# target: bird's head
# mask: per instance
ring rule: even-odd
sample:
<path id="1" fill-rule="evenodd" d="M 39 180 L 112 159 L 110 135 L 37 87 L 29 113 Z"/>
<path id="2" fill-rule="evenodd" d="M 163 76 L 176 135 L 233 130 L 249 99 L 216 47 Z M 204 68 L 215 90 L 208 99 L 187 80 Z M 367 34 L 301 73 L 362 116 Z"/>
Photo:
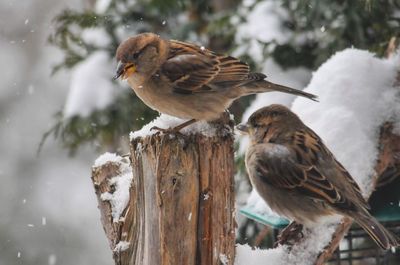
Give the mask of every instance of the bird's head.
<path id="1" fill-rule="evenodd" d="M 160 65 L 162 60 L 165 59 L 168 47 L 167 42 L 158 35 L 151 33 L 142 33 L 128 39 L 120 44 L 116 52 L 116 57 L 118 64 L 114 79 L 123 78 L 121 79 L 126 79 L 135 74 L 152 75 L 157 70 Z"/>
<path id="2" fill-rule="evenodd" d="M 280 140 L 285 140 L 293 134 L 297 130 L 304 125 L 297 115 L 295 114 L 289 109 L 282 105 L 275 104 L 262 108 L 253 113 L 249 118 L 247 122 L 243 124 L 240 124 L 235 128 L 244 134 L 248 134 L 252 142 L 259 143 L 264 142 L 276 142 Z"/>

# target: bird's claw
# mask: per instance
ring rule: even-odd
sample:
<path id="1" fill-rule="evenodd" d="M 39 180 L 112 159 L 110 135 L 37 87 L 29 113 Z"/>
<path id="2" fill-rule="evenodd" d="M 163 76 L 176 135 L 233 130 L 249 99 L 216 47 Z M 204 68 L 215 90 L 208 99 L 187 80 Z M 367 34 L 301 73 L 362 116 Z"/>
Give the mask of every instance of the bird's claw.
<path id="1" fill-rule="evenodd" d="M 157 126 L 154 126 L 150 128 L 150 131 L 157 130 L 158 132 L 157 133 L 163 132 L 167 130 L 162 128 L 161 128 Z"/>
<path id="2" fill-rule="evenodd" d="M 170 134 L 176 135 L 185 136 L 179 131 L 186 127 L 195 122 L 197 121 L 195 119 L 191 119 L 177 126 L 168 128 L 169 129 L 159 128 L 158 126 L 154 126 L 149 130 L 155 130 L 159 131 L 154 135 L 158 135 L 162 132 L 163 134 L 167 134 L 172 135 Z"/>
<path id="3" fill-rule="evenodd" d="M 284 244 L 288 245 L 292 245 L 304 237 L 304 235 L 302 231 L 303 227 L 302 225 L 294 222 L 290 224 L 284 229 L 282 231 L 279 235 L 276 242 L 275 241 L 274 247 L 276 247 L 279 245 L 284 245 Z"/>

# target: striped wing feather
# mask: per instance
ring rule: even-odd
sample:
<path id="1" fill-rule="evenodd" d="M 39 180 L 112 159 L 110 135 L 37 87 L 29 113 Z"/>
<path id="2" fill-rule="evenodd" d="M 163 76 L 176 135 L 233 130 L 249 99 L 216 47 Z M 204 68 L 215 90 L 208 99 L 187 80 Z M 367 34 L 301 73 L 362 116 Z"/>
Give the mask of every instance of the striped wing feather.
<path id="1" fill-rule="evenodd" d="M 277 158 L 273 158 L 267 155 L 259 160 L 257 164 L 257 170 L 259 177 L 267 183 L 281 189 L 285 189 L 292 192 L 297 192 L 318 200 L 321 200 L 335 208 L 343 210 L 356 210 L 358 206 L 365 208 L 369 208 L 368 204 L 363 198 L 359 187 L 352 177 L 334 157 L 322 142 L 320 138 L 310 129 L 297 132 L 292 139 L 293 144 L 289 146 L 293 152 L 293 156 L 287 159 Z M 351 186 L 356 195 L 357 199 L 353 201 L 345 197 L 340 189 L 333 184 L 320 168 L 319 160 L 320 156 L 331 156 L 338 169 L 337 173 L 342 175 L 344 180 Z"/>
<path id="2" fill-rule="evenodd" d="M 259 76 L 249 73 L 249 68 L 247 64 L 231 56 L 219 55 L 209 50 L 196 45 L 178 41 L 170 41 L 170 53 L 168 58 L 161 68 L 162 73 L 167 77 L 174 86 L 175 92 L 180 93 L 212 92 L 216 87 L 225 85 L 236 86 L 252 80 L 256 78 L 266 78 L 261 73 Z"/>

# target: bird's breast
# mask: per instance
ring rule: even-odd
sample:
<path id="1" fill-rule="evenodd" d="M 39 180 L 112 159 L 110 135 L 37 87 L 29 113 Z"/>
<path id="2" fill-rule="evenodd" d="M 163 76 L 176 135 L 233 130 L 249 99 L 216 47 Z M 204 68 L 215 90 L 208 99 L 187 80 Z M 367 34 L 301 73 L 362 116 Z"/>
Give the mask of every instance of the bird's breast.
<path id="1" fill-rule="evenodd" d="M 138 75 L 134 75 L 129 78 L 128 79 L 128 83 L 137 96 L 143 101 L 146 105 L 154 110 L 168 114 L 169 113 L 164 112 L 162 107 L 163 103 L 163 91 L 160 87 L 156 86 L 148 81 L 145 80 Z"/>
<path id="2" fill-rule="evenodd" d="M 219 118 L 220 116 L 231 103 L 232 99 L 213 93 L 203 93 L 183 94 L 174 92 L 171 84 L 164 82 L 160 79 L 143 81 L 137 78 L 132 78 L 127 79 L 129 84 L 139 98 L 149 107 L 162 113 L 184 119 L 188 119 L 205 120 L 210 121 Z"/>
<path id="3" fill-rule="evenodd" d="M 315 222 L 322 216 L 329 214 L 329 210 L 321 202 L 316 201 L 301 193 L 295 190 L 281 188 L 275 185 L 270 184 L 278 181 L 268 181 L 268 178 L 276 179 L 283 178 L 281 170 L 275 170 L 280 168 L 280 160 L 287 160 L 290 156 L 290 151 L 287 147 L 280 145 L 267 143 L 265 144 L 259 144 L 250 146 L 247 151 L 245 161 L 250 180 L 253 186 L 264 200 L 274 212 L 291 220 L 295 220 L 301 223 Z M 272 167 L 266 171 L 261 172 L 258 170 L 259 164 L 265 160 L 260 161 L 261 157 L 266 160 Z"/>

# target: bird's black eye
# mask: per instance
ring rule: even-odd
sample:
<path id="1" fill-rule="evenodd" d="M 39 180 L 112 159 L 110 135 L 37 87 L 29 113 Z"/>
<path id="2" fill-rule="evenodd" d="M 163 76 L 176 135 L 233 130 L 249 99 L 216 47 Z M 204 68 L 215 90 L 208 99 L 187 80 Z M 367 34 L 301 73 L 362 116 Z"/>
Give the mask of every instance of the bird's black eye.
<path id="1" fill-rule="evenodd" d="M 271 117 L 273 118 L 278 116 L 280 114 L 278 112 L 274 111 L 273 110 L 270 114 Z"/>
<path id="2" fill-rule="evenodd" d="M 140 53 L 138 52 L 137 52 L 133 54 L 132 57 L 133 59 L 137 59 L 138 58 Z"/>

